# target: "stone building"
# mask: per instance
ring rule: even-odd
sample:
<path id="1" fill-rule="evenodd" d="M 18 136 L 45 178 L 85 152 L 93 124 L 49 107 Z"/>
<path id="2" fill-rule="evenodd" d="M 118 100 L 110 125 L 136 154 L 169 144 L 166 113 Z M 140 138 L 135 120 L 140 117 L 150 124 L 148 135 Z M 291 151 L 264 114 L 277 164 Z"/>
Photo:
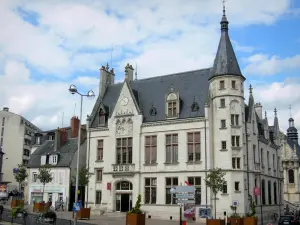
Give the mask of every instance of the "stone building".
<path id="1" fill-rule="evenodd" d="M 272 127 L 263 115 L 261 104 L 255 104 L 251 86 L 248 105 L 244 100 L 244 83 L 246 78 L 242 74 L 229 37 L 228 22 L 224 11 L 221 23 L 221 37 L 213 67 L 144 79 L 134 79 L 134 68 L 128 64 L 125 68 L 125 78 L 123 83 L 114 83 L 114 71 L 107 66 L 100 69 L 100 92 L 88 122 L 88 167 L 92 174 L 88 188 L 87 200 L 93 212 L 101 210 L 122 212 L 130 210 L 135 203 L 139 192 L 142 196 L 142 208 L 151 218 L 178 219 L 178 206 L 170 191 L 172 187 L 183 185 L 187 182 L 196 187 L 196 219 L 199 218 L 200 207 L 208 207 L 215 211 L 211 191 L 204 182 L 209 169 L 219 167 L 225 171 L 227 184 L 223 186 L 223 191 L 217 195 L 217 217 L 232 213 L 231 206 L 235 200 L 238 204 L 237 212 L 242 215 L 250 212 L 250 199 L 257 201 L 257 213 L 259 217 L 262 213 L 264 223 L 272 220 L 274 213 L 279 213 L 282 200 L 280 173 L 280 153 L 279 126 L 276 111 Z M 254 188 L 261 188 L 261 195 L 254 196 Z"/>

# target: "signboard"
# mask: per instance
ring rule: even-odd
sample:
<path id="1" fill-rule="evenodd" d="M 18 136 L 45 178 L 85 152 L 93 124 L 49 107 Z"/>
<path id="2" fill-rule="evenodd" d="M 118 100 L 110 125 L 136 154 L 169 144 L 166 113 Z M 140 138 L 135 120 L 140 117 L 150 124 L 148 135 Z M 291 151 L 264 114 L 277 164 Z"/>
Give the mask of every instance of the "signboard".
<path id="1" fill-rule="evenodd" d="M 111 190 L 111 183 L 109 183 L 111 182 L 107 183 L 107 190 Z"/>
<path id="2" fill-rule="evenodd" d="M 176 198 L 179 199 L 194 199 L 195 197 L 194 193 L 176 193 Z"/>
<path id="3" fill-rule="evenodd" d="M 194 193 L 196 189 L 195 188 L 194 186 L 176 186 L 175 189 L 175 193 Z"/>
<path id="4" fill-rule="evenodd" d="M 232 204 L 233 206 L 237 207 L 239 203 L 237 200 L 234 200 Z"/>
<path id="5" fill-rule="evenodd" d="M 76 203 L 74 203 L 73 206 L 73 211 L 75 212 L 80 211 L 80 203 L 78 202 Z"/>

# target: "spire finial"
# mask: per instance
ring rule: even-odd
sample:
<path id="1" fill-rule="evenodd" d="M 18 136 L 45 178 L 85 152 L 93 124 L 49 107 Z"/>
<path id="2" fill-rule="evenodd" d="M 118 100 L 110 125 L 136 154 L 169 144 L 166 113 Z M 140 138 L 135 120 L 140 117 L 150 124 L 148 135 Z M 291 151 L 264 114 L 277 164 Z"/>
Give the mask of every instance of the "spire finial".
<path id="1" fill-rule="evenodd" d="M 265 118 L 267 118 L 267 112 L 265 110 Z"/>
<path id="2" fill-rule="evenodd" d="M 274 109 L 275 117 L 277 117 L 277 109 L 276 108 Z"/>
<path id="3" fill-rule="evenodd" d="M 292 108 L 290 104 L 289 106 L 290 114 L 290 118 L 292 118 Z"/>
<path id="4" fill-rule="evenodd" d="M 252 94 L 253 89 L 251 83 L 249 87 L 250 93 L 251 96 Z"/>
<path id="5" fill-rule="evenodd" d="M 226 5 L 225 4 L 226 0 L 221 1 L 223 2 L 223 16 L 226 16 Z"/>

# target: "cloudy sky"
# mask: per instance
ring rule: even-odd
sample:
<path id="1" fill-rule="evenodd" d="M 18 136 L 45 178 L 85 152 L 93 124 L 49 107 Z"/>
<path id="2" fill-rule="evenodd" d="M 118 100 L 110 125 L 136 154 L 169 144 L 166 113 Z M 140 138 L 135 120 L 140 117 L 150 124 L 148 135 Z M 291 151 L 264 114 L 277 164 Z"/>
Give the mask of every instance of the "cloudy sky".
<path id="1" fill-rule="evenodd" d="M 128 63 L 138 66 L 138 78 L 144 78 L 208 67 L 212 66 L 220 35 L 220 22 L 222 11 L 222 0 L 129 0 L 19 0 L 0 0 L 0 30 L 0 106 L 7 106 L 12 111 L 22 115 L 43 129 L 54 128 L 63 124 L 68 126 L 70 117 L 79 113 L 79 97 L 70 95 L 67 88 L 74 83 L 83 94 L 92 88 L 97 95 L 99 91 L 99 68 L 108 62 L 116 70 L 116 80 L 122 81 L 124 77 L 124 66 Z M 287 121 L 290 115 L 289 105 L 292 105 L 292 115 L 298 128 L 300 127 L 300 0 L 263 0 L 263 5 L 261 0 L 227 0 L 227 16 L 230 23 L 230 34 L 240 65 L 247 80 L 246 85 L 253 84 L 255 100 L 262 103 L 272 124 L 274 115 L 273 110 L 277 106 L 281 129 L 286 130 L 288 125 Z M 90 113 L 95 100 L 84 100 L 84 119 Z"/>

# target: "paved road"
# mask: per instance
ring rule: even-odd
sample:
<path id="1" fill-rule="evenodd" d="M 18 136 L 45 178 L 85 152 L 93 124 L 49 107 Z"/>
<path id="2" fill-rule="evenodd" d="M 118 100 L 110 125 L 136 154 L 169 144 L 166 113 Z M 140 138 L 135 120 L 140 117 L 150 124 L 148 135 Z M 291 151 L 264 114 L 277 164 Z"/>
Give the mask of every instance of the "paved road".
<path id="1" fill-rule="evenodd" d="M 78 225 L 90 225 L 88 224 L 95 225 L 125 225 L 126 215 L 125 213 L 109 213 L 101 216 L 92 215 L 90 220 L 80 220 L 78 221 Z M 73 220 L 71 223 L 72 217 L 72 212 L 57 212 L 57 215 L 58 219 L 56 224 L 59 225 L 69 225 L 73 224 Z M 179 221 L 160 220 L 152 219 L 146 219 L 146 225 L 178 225 Z M 35 225 L 36 216 L 38 216 L 34 213 L 32 213 L 32 206 L 25 206 L 24 208 L 28 209 L 29 215 L 27 221 L 27 225 Z M 3 206 L 6 208 L 4 212 L 6 219 L 4 219 L 10 223 L 5 223 L 1 221 L 0 224 L 6 225 L 11 224 L 8 218 L 9 218 L 8 211 L 9 213 L 10 207 L 8 206 Z M 188 225 L 191 224 L 196 224 L 194 223 L 189 221 Z M 201 225 L 204 225 L 205 223 L 195 223 Z M 23 222 L 20 219 L 19 223 Z"/>

